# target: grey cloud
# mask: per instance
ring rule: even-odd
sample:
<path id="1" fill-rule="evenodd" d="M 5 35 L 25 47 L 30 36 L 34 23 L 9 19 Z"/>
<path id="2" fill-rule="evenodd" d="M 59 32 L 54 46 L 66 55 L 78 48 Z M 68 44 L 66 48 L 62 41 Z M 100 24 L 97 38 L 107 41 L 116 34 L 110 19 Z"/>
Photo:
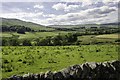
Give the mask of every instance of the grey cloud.
<path id="1" fill-rule="evenodd" d="M 95 14 L 106 14 L 110 13 L 114 11 L 116 11 L 117 8 L 113 7 L 108 7 L 104 9 L 103 7 L 105 6 L 102 7 L 100 8 L 91 9 L 88 13 L 92 15 Z"/>
<path id="2" fill-rule="evenodd" d="M 117 10 L 113 9 L 107 9 L 103 11 L 100 11 L 97 13 L 102 14 L 106 14 Z"/>

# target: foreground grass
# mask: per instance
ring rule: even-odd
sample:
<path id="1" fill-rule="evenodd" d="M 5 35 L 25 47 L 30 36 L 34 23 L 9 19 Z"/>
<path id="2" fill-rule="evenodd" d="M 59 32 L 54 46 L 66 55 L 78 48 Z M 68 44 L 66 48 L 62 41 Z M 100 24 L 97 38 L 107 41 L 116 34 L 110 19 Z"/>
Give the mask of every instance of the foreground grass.
<path id="1" fill-rule="evenodd" d="M 6 46 L 2 47 L 2 64 L 3 62 L 2 68 L 3 78 L 8 77 L 14 74 L 24 74 L 29 72 L 30 73 L 35 73 L 44 72 L 49 70 L 56 71 L 54 70 L 59 70 L 63 68 L 67 67 L 71 65 L 77 64 L 81 64 L 87 62 L 100 62 L 114 60 L 118 59 L 118 52 L 116 47 L 118 46 L 116 45 L 83 45 L 79 46 L 27 46 Z"/>

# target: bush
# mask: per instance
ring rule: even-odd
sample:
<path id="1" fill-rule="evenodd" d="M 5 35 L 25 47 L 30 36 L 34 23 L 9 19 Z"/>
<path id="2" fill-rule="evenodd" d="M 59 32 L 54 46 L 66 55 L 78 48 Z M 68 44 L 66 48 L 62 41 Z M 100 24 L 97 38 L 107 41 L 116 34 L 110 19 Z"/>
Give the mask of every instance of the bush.
<path id="1" fill-rule="evenodd" d="M 3 38 L 2 41 L 2 46 L 18 46 L 20 44 L 18 38 L 17 38 L 11 37 L 13 38 Z"/>
<path id="2" fill-rule="evenodd" d="M 26 39 L 24 40 L 23 40 L 22 44 L 23 42 L 23 46 L 31 46 L 31 41 Z"/>
<path id="3" fill-rule="evenodd" d="M 25 30 L 21 29 L 19 29 L 18 28 L 17 33 L 21 34 L 25 34 Z"/>
<path id="4" fill-rule="evenodd" d="M 120 39 L 116 39 L 118 40 L 115 40 L 115 42 L 120 42 Z"/>
<path id="5" fill-rule="evenodd" d="M 4 60 L 2 61 L 6 64 L 10 62 L 8 60 Z"/>

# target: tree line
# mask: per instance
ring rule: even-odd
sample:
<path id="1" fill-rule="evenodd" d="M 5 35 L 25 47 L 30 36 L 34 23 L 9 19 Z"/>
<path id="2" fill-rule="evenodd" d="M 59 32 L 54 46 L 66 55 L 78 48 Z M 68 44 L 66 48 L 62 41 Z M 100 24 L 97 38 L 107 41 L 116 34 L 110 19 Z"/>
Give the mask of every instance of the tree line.
<path id="1" fill-rule="evenodd" d="M 16 32 L 21 34 L 25 34 L 25 32 L 26 32 L 35 31 L 31 29 L 31 28 L 19 25 L 16 25 L 10 26 L 3 25 L 1 26 L 2 32 Z"/>
<path id="2" fill-rule="evenodd" d="M 77 41 L 77 35 L 74 33 L 70 33 L 66 34 L 59 34 L 55 36 L 49 36 L 42 38 L 43 37 L 39 38 L 30 40 L 31 39 L 21 39 L 23 40 L 18 39 L 18 37 L 3 38 L 2 41 L 2 45 L 5 46 L 58 46 L 71 45 Z"/>
<path id="3" fill-rule="evenodd" d="M 36 31 L 28 27 L 23 26 L 19 25 L 15 25 L 9 26 L 5 25 L 1 25 L 1 28 L 0 29 L 3 29 L 0 31 L 5 32 L 16 32 L 21 34 L 25 34 L 25 32 L 47 32 L 60 31 L 76 31 L 82 30 L 87 33 L 86 34 L 88 34 L 89 33 L 90 35 L 90 33 L 93 34 L 107 34 L 116 33 L 120 32 L 120 29 L 112 27 L 104 27 L 106 26 L 98 28 L 96 27 L 87 28 L 83 27 L 73 28 L 53 28 L 56 30 L 40 30 Z"/>

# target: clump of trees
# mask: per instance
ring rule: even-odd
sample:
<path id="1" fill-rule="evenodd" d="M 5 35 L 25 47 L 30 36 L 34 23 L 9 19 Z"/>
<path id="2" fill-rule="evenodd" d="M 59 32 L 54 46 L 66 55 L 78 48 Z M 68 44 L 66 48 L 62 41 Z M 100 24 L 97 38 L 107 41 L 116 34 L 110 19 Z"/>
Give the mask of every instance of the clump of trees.
<path id="1" fill-rule="evenodd" d="M 21 28 L 22 29 L 18 29 L 17 32 L 17 33 L 21 34 L 25 34 L 25 30 Z"/>
<path id="2" fill-rule="evenodd" d="M 77 35 L 72 33 L 69 33 L 65 35 L 61 34 L 59 34 L 55 36 L 49 36 L 45 38 L 40 38 L 35 40 L 36 44 L 34 45 L 41 46 L 55 46 L 60 45 L 58 46 L 70 45 L 77 41 Z"/>
<path id="3" fill-rule="evenodd" d="M 18 46 L 20 44 L 18 39 L 16 38 L 2 38 L 2 46 Z"/>
<path id="4" fill-rule="evenodd" d="M 18 25 L 10 26 L 2 25 L 1 28 L 2 26 L 1 30 L 2 28 L 2 32 L 16 32 L 21 34 L 25 34 L 25 32 L 27 32 L 34 31 L 32 29 L 24 26 Z"/>
<path id="5" fill-rule="evenodd" d="M 3 38 L 2 41 L 2 46 L 32 46 L 31 41 L 27 39 L 22 40 L 18 40 L 20 39 L 13 37 L 15 38 L 11 37 L 13 38 Z"/>
<path id="6" fill-rule="evenodd" d="M 30 40 L 26 39 L 22 41 L 22 45 L 25 46 L 31 46 L 32 45 Z"/>

